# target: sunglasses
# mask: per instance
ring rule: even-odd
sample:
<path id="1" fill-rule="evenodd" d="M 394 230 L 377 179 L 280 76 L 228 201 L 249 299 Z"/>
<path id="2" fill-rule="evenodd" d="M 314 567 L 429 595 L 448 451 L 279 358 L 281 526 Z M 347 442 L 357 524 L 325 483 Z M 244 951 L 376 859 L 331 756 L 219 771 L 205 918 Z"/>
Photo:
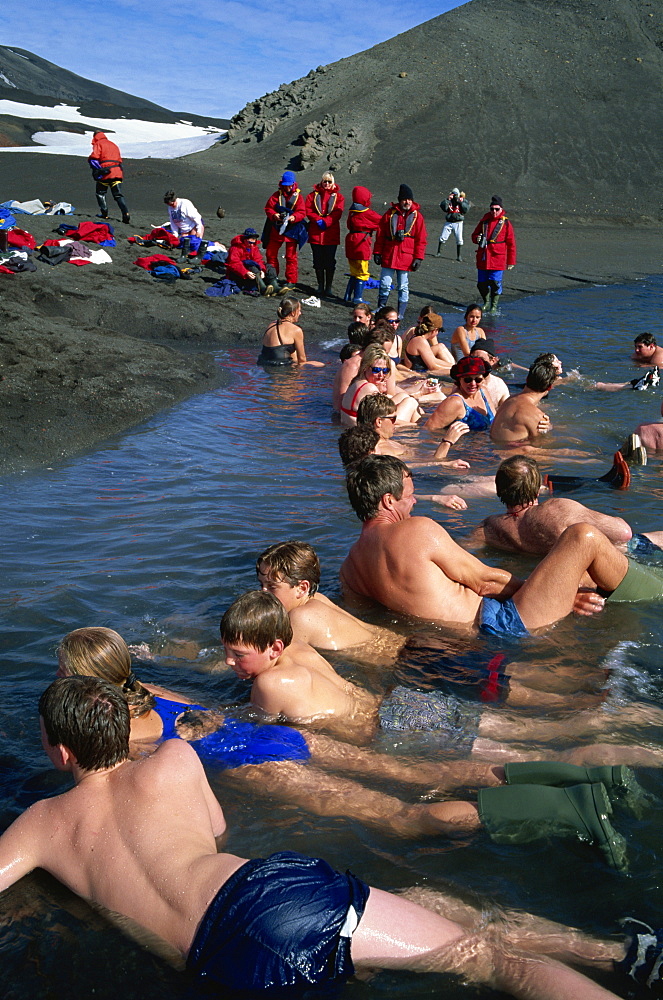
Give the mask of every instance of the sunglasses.
<path id="1" fill-rule="evenodd" d="M 472 383 L 481 384 L 484 380 L 484 376 L 470 376 L 461 378 L 461 381 L 465 383 Z"/>
<path id="2" fill-rule="evenodd" d="M 387 375 L 390 369 L 387 367 L 378 367 L 374 366 L 371 370 L 374 375 Z"/>
<path id="3" fill-rule="evenodd" d="M 400 322 L 400 318 L 395 318 L 397 319 L 392 319 L 386 320 L 387 323 L 398 326 Z"/>
<path id="4" fill-rule="evenodd" d="M 391 414 L 385 415 L 384 419 L 390 420 L 391 422 L 395 424 L 397 420 L 397 414 L 393 413 L 395 414 Z"/>

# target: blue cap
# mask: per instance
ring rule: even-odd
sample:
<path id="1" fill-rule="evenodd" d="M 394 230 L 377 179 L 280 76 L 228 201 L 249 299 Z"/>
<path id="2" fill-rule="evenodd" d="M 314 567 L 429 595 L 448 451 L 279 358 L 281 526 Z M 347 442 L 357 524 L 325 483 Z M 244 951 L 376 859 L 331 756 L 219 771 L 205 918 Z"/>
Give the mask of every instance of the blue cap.
<path id="1" fill-rule="evenodd" d="M 248 238 L 259 238 L 258 232 L 254 229 L 249 227 L 242 233 L 243 237 Z"/>
<path id="2" fill-rule="evenodd" d="M 285 170 L 280 182 L 280 186 L 292 186 L 296 184 L 296 176 L 293 171 Z"/>

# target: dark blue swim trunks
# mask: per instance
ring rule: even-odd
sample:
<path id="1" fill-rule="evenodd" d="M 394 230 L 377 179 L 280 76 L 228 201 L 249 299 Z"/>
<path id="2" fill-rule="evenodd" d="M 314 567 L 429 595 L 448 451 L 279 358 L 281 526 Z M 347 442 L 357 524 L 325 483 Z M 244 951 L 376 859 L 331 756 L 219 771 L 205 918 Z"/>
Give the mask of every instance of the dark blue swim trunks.
<path id="1" fill-rule="evenodd" d="M 516 606 L 511 598 L 502 601 L 489 597 L 483 597 L 480 609 L 480 629 L 485 633 L 497 636 L 526 637 L 530 634 L 524 625 Z"/>
<path id="2" fill-rule="evenodd" d="M 653 556 L 660 557 L 663 550 L 643 534 L 638 533 L 633 535 L 627 544 L 627 555 L 635 557 L 648 557 Z"/>
<path id="3" fill-rule="evenodd" d="M 384 699 L 379 710 L 380 728 L 387 731 L 407 732 L 420 731 L 443 733 L 445 745 L 461 750 L 467 750 L 471 748 L 478 734 L 478 727 L 481 715 L 479 708 L 466 704 L 453 696 L 436 691 L 420 691 L 397 685 Z"/>
<path id="4" fill-rule="evenodd" d="M 487 649 L 459 650 L 428 644 L 425 637 L 418 637 L 408 640 L 400 651 L 394 674 L 395 680 L 406 687 L 427 687 L 460 698 L 464 701 L 493 702 L 504 702 L 509 696 L 509 669 L 510 655 L 506 652 Z"/>
<path id="5" fill-rule="evenodd" d="M 187 969 L 203 983 L 212 983 L 230 990 L 260 990 L 325 983 L 349 977 L 355 972 L 350 953 L 351 935 L 362 917 L 370 890 L 368 886 L 349 872 L 339 873 L 321 859 L 311 858 L 292 852 L 279 852 L 266 858 L 248 861 L 229 878 L 209 905 L 193 941 L 187 960 Z"/>

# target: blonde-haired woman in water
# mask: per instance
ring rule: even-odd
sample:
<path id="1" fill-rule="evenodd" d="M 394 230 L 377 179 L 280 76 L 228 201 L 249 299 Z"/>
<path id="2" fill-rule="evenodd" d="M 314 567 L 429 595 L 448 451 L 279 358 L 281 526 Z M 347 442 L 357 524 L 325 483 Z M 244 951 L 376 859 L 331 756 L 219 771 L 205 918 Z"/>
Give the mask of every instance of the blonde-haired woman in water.
<path id="1" fill-rule="evenodd" d="M 395 417 L 401 423 L 416 423 L 422 415 L 418 402 L 414 397 L 396 388 L 392 378 L 395 366 L 382 346 L 378 344 L 369 344 L 364 351 L 357 376 L 350 384 L 341 402 L 341 425 L 346 427 L 355 426 L 358 405 L 367 394 L 382 393 L 389 395 L 397 407 Z"/>
<path id="2" fill-rule="evenodd" d="M 285 296 L 278 305 L 277 318 L 267 328 L 263 337 L 261 353 L 256 363 L 271 366 L 280 366 L 293 364 L 323 367 L 325 363 L 307 360 L 304 342 L 304 332 L 298 324 L 301 314 L 301 302 L 293 296 Z"/>

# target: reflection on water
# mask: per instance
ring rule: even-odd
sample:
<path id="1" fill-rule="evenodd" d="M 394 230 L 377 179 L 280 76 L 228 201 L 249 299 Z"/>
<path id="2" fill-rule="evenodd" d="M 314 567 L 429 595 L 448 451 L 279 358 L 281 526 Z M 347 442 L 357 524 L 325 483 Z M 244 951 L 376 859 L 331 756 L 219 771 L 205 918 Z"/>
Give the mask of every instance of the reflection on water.
<path id="1" fill-rule="evenodd" d="M 144 668 L 143 675 L 209 703 L 242 700 L 247 688 L 225 669 L 212 673 L 220 613 L 238 594 L 254 585 L 255 554 L 272 542 L 295 537 L 311 542 L 322 557 L 324 592 L 338 596 L 337 570 L 360 525 L 348 507 L 328 405 L 335 355 L 329 350 L 326 369 L 270 372 L 255 366 L 255 349 L 220 353 L 218 361 L 233 374 L 226 388 L 189 400 L 92 454 L 53 469 L 4 480 L 5 580 L 0 608 L 4 695 L 0 715 L 3 740 L 0 805 L 3 826 L 33 800 L 61 788 L 63 779 L 49 771 L 37 739 L 36 698 L 54 673 L 54 647 L 67 630 L 85 624 L 112 625 L 131 642 L 146 641 L 157 647 L 175 638 L 204 648 L 200 656 Z M 542 842 L 522 847 L 498 846 L 479 836 L 463 845 L 431 840 L 398 842 L 339 819 L 319 819 L 242 793 L 221 775 L 210 775 L 230 820 L 229 850 L 250 856 L 288 848 L 320 854 L 386 889 L 425 884 L 428 888 L 470 895 L 475 892 L 561 920 L 612 933 L 618 917 L 633 913 L 655 924 L 662 865 L 658 858 L 660 807 L 656 798 L 642 821 L 620 813 L 614 822 L 629 841 L 630 875 L 619 875 L 605 868 L 599 855 L 579 843 Z M 3 996 L 70 996 L 73 982 L 82 995 L 150 996 L 158 964 L 104 928 L 104 919 L 56 894 L 50 882 L 36 875 L 0 899 Z M 660 280 L 627 287 L 592 288 L 525 299 L 507 308 L 492 330 L 498 345 L 524 365 L 542 350 L 555 350 L 568 369 L 579 367 L 586 376 L 614 381 L 633 377 L 628 359 L 633 336 L 644 330 L 660 331 Z M 568 619 L 542 639 L 518 645 L 517 658 L 554 677 L 569 671 L 593 674 L 600 660 L 611 658 L 613 698 L 663 705 L 660 657 L 662 638 L 660 607 L 617 605 L 592 621 Z M 564 385 L 546 405 L 559 439 L 579 441 L 597 459 L 586 466 L 588 474 L 606 472 L 616 447 L 639 422 L 659 419 L 660 397 L 653 392 L 599 393 Z M 333 656 L 338 670 L 379 690 L 395 679 L 425 687 L 439 686 L 439 661 L 493 648 L 487 642 L 400 621 L 399 630 L 417 633 L 418 655 L 403 657 L 393 672 Z M 663 527 L 661 457 L 651 455 L 648 467 L 634 470 L 632 487 L 626 494 L 596 486 L 575 498 L 626 519 L 638 529 Z M 422 501 L 416 512 L 437 517 L 457 535 L 497 508 L 494 501 L 474 500 L 467 512 L 443 512 Z M 441 983 L 384 973 L 369 988 L 397 997 L 429 996 Z M 396 739 L 380 737 L 380 750 L 443 760 L 444 752 L 433 738 Z M 484 435 L 473 435 L 459 450 L 478 474 L 495 471 L 495 453 Z M 493 553 L 489 559 L 525 575 L 532 561 Z M 178 981 L 164 972 L 158 984 L 161 997 L 178 996 Z M 428 454 L 433 444 L 414 429 L 402 437 Z M 645 710 L 642 731 L 631 735 L 660 746 L 663 734 L 645 727 Z M 420 492 L 435 492 L 436 476 L 416 475 Z M 650 771 L 641 778 L 649 790 L 660 794 L 659 774 Z M 466 997 L 477 992 L 445 983 L 445 997 Z M 371 620 L 393 628 L 393 616 L 373 608 Z M 579 466 L 550 459 L 550 468 L 573 473 Z M 352 984 L 343 995 L 362 995 L 369 987 Z M 117 962 L 107 960 L 107 941 Z"/>

